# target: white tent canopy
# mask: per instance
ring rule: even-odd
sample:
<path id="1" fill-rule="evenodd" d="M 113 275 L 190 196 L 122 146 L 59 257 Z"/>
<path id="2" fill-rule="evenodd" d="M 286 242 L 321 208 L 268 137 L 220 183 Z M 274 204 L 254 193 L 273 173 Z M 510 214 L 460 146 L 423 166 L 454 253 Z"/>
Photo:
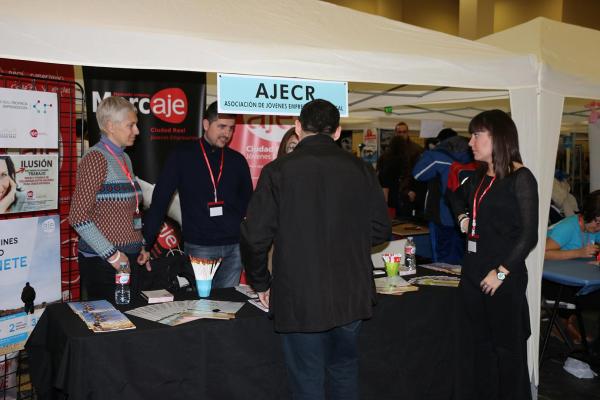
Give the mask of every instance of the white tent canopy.
<path id="1" fill-rule="evenodd" d="M 313 0 L 222 0 L 217 2 L 208 0 L 108 0 L 101 2 L 83 2 L 79 0 L 29 1 L 3 3 L 0 15 L 0 57 L 78 65 L 132 68 L 221 72 L 363 82 L 457 87 L 477 89 L 509 90 L 513 110 L 524 144 L 522 152 L 540 182 L 542 170 L 542 155 L 557 146 L 541 141 L 541 134 L 559 134 L 554 122 L 536 119 L 536 110 L 562 107 L 562 97 L 553 95 L 545 96 L 538 92 L 538 64 L 532 55 L 519 55 L 487 45 Z M 537 384 L 537 336 L 539 329 L 539 305 L 531 295 L 539 294 L 542 254 L 539 246 L 528 261 L 532 277 L 530 286 L 531 314 L 533 331 L 529 346 L 530 369 Z M 549 184 L 541 185 L 542 209 L 549 204 Z"/>
<path id="2" fill-rule="evenodd" d="M 540 281 L 543 262 L 543 253 L 545 246 L 546 226 L 552 186 L 552 173 L 555 167 L 555 155 L 557 150 L 564 102 L 566 96 L 585 98 L 600 98 L 600 76 L 597 71 L 600 55 L 596 50 L 600 44 L 600 31 L 545 19 L 540 17 L 526 23 L 481 39 L 480 42 L 490 44 L 519 53 L 536 55 L 540 64 L 539 73 L 539 84 L 537 89 L 518 89 L 510 91 L 512 116 L 519 128 L 521 149 L 527 165 L 532 168 L 538 180 L 540 199 L 540 209 L 539 244 L 528 260 L 531 281 Z M 540 289 L 539 285 L 529 285 L 528 292 L 531 311 L 539 310 Z M 532 335 L 539 334 L 539 319 L 532 319 Z M 532 356 L 537 354 L 537 347 L 530 350 L 530 362 L 538 363 Z M 581 49 L 592 49 L 586 52 Z"/>
<path id="3" fill-rule="evenodd" d="M 401 83 L 501 89 L 536 86 L 535 62 L 530 56 L 519 56 L 482 44 L 314 0 L 249 0 L 242 2 L 233 0 L 209 1 L 109 0 L 102 2 L 83 2 L 75 0 L 58 0 L 51 3 L 39 0 L 4 4 L 0 17 L 2 57 L 79 65 L 255 74 L 362 82 Z"/>
<path id="4" fill-rule="evenodd" d="M 481 39 L 480 42 L 491 44 L 519 53 L 536 54 L 541 65 L 539 76 L 540 86 L 544 92 L 563 98 L 568 97 L 580 98 L 579 100 L 567 99 L 565 103 L 566 118 L 570 118 L 571 104 L 578 102 L 583 103 L 580 99 L 600 99 L 600 74 L 597 69 L 600 62 L 600 53 L 597 49 L 600 44 L 600 31 L 559 22 L 540 17 L 526 23 Z M 590 160 L 590 190 L 600 189 L 600 170 L 592 167 L 600 165 L 600 138 L 595 134 L 589 134 Z M 540 121 L 555 117 L 562 109 L 558 108 L 537 113 Z M 550 143 L 546 143 L 548 154 L 554 154 L 558 142 L 553 137 Z M 554 165 L 550 160 L 545 160 L 544 168 L 553 169 Z M 577 108 L 582 111 L 581 104 Z"/>
<path id="5" fill-rule="evenodd" d="M 600 61 L 600 53 L 597 48 L 600 43 L 600 31 L 538 17 L 528 22 L 483 38 L 479 42 L 493 45 L 516 53 L 527 54 L 535 54 L 541 63 L 539 78 L 540 86 L 546 90 L 567 97 L 574 97 L 595 99 L 600 98 L 600 75 L 598 68 Z"/>

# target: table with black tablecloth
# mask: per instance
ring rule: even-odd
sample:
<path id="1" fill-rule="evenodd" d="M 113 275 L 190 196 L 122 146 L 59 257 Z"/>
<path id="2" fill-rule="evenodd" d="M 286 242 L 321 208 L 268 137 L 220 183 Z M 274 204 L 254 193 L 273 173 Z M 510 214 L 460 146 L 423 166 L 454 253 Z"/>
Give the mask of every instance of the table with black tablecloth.
<path id="1" fill-rule="evenodd" d="M 31 378 L 40 398 L 99 399 L 204 399 L 289 399 L 280 340 L 266 314 L 249 304 L 244 305 L 233 320 L 200 320 L 173 327 L 129 316 L 137 328 L 133 330 L 107 333 L 92 333 L 65 303 L 48 306 L 26 345 L 30 361 Z M 456 374 L 459 369 L 456 308 L 457 288 L 422 287 L 419 291 L 398 296 L 379 295 L 373 318 L 363 323 L 360 336 L 360 363 L 361 399 L 446 399 L 457 398 Z M 211 299 L 245 301 L 246 297 L 232 289 L 213 290 Z"/>

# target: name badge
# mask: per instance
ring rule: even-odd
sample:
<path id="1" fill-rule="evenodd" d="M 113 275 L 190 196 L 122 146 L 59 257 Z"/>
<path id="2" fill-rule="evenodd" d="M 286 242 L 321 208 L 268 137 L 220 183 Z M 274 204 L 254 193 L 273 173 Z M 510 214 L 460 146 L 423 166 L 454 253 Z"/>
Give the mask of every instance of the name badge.
<path id="1" fill-rule="evenodd" d="M 223 214 L 223 210 L 224 202 L 222 201 L 218 201 L 216 202 L 210 202 L 208 203 L 209 215 L 211 217 L 215 217 L 222 216 Z"/>
<path id="2" fill-rule="evenodd" d="M 472 253 L 476 253 L 477 251 L 477 243 L 473 240 L 468 240 L 467 247 L 468 252 Z"/>
<path id="3" fill-rule="evenodd" d="M 142 218 L 139 216 L 134 216 L 133 221 L 133 229 L 136 230 L 141 230 L 142 228 Z"/>

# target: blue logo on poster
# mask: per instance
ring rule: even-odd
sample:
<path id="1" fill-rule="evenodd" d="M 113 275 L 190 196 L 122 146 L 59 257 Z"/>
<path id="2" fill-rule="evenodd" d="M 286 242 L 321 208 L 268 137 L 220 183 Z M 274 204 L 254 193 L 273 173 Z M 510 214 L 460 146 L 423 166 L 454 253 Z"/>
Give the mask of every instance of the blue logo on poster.
<path id="1" fill-rule="evenodd" d="M 346 82 L 311 80 L 244 75 L 224 74 L 219 73 L 217 81 L 218 87 L 218 100 L 219 112 L 228 113 L 271 115 L 299 115 L 303 105 L 314 99 L 324 99 L 329 101 L 337 107 L 342 117 L 348 117 L 348 86 Z"/>

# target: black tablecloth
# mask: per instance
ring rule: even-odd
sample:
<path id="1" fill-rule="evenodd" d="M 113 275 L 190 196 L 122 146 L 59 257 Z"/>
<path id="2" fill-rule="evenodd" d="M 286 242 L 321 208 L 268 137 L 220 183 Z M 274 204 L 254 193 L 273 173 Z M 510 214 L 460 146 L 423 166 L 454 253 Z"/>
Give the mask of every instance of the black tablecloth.
<path id="1" fill-rule="evenodd" d="M 65 303 L 48 306 L 25 346 L 29 356 L 32 381 L 40 398 L 99 399 L 227 399 L 289 399 L 280 340 L 266 314 L 247 303 L 233 320 L 200 320 L 173 327 L 129 316 L 138 329 L 111 333 L 92 333 Z M 360 335 L 360 368 L 361 399 L 443 399 L 460 398 L 456 375 L 459 370 L 458 343 L 457 288 L 422 287 L 419 291 L 398 296 L 379 295 L 373 318 L 363 323 Z M 245 297 L 232 289 L 213 290 L 213 299 L 243 301 Z"/>

